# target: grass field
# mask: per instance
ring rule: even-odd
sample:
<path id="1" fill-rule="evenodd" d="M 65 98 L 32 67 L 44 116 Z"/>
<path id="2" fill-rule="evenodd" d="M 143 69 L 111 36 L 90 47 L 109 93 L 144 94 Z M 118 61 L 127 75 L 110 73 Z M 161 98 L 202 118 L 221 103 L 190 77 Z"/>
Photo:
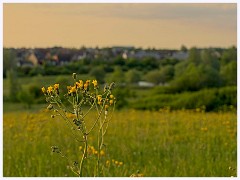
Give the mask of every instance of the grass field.
<path id="1" fill-rule="evenodd" d="M 105 142 L 106 146 L 105 153 L 102 157 L 103 175 L 113 177 L 128 177 L 132 174 L 138 171 L 147 177 L 224 177 L 236 176 L 237 162 L 237 114 L 232 112 L 218 113 L 205 113 L 198 110 L 192 111 L 188 111 L 184 110 L 171 112 L 167 110 L 155 111 L 156 112 L 146 111 L 124 110 L 122 111 L 116 111 L 112 120 L 105 138 Z M 4 111 L 3 118 L 3 176 L 9 177 L 32 177 L 36 176 L 43 177 L 75 176 L 69 168 L 69 163 L 80 159 L 81 152 L 78 148 L 83 144 L 80 144 L 73 139 L 70 132 L 65 123 L 61 118 L 50 118 L 51 114 L 41 108 L 39 112 L 35 107 L 34 111 Z M 83 171 L 83 176 L 93 176 L 93 171 L 92 160 L 94 160 L 93 154 Z M 68 157 L 69 161 L 58 154 L 52 153 L 51 146 L 59 146 L 64 154 Z M 90 136 L 89 140 L 91 145 L 96 146 L 96 139 Z M 122 165 L 116 164 L 116 161 L 124 163 Z M 94 117 L 91 113 L 89 118 Z M 107 160 L 111 163 L 106 164 Z"/>

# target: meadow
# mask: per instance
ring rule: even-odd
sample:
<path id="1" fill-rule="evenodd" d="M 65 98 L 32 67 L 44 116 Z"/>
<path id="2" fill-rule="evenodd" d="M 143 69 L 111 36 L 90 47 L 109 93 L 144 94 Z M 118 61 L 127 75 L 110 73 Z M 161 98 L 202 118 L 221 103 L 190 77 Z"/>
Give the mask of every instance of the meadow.
<path id="1" fill-rule="evenodd" d="M 200 109 L 190 110 L 179 110 L 171 111 L 167 108 L 156 111 L 144 111 L 128 109 L 116 111 L 110 123 L 105 138 L 105 149 L 102 155 L 103 175 L 107 177 L 128 177 L 138 172 L 145 177 L 224 177 L 237 176 L 237 117 L 236 112 L 205 112 Z M 70 164 L 80 159 L 82 144 L 75 141 L 65 123 L 61 118 L 50 118 L 51 114 L 44 105 L 32 110 L 5 110 L 3 116 L 3 177 L 53 177 L 76 176 L 69 168 Z M 91 163 L 91 158 L 94 159 L 94 153 L 87 163 L 83 171 L 83 176 L 93 176 L 93 167 Z M 64 158 L 59 154 L 52 152 L 51 147 L 57 145 L 68 159 Z M 90 145 L 95 147 L 96 141 L 93 136 L 89 138 Z M 90 120 L 94 116 L 92 112 L 88 117 Z"/>

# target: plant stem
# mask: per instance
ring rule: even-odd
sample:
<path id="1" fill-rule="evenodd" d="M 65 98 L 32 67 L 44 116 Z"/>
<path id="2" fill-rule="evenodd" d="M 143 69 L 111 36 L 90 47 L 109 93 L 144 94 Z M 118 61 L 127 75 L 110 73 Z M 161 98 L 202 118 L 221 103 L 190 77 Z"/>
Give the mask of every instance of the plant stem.
<path id="1" fill-rule="evenodd" d="M 84 150 L 80 164 L 79 176 L 82 177 L 83 163 L 85 159 L 86 158 L 88 145 L 87 140 L 87 135 L 85 135 L 83 136 L 84 140 L 84 146 L 85 144 L 84 149 Z"/>

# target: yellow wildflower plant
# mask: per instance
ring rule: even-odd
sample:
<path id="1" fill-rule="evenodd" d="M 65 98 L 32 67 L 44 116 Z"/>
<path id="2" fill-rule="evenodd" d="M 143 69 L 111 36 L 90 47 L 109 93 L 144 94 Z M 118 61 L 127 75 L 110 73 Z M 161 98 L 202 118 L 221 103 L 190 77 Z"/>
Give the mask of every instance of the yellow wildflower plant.
<path id="1" fill-rule="evenodd" d="M 86 80 L 85 82 L 77 79 L 77 74 L 73 73 L 72 78 L 73 76 L 74 82 L 72 85 L 68 85 L 67 88 L 68 92 L 64 96 L 61 96 L 59 89 L 60 85 L 56 83 L 48 87 L 46 92 L 45 86 L 41 89 L 46 98 L 46 100 L 49 104 L 48 109 L 54 113 L 50 116 L 53 118 L 62 117 L 67 124 L 75 141 L 79 143 L 78 145 L 81 155 L 80 161 L 74 161 L 73 166 L 70 166 L 70 169 L 78 176 L 82 177 L 84 173 L 83 172 L 83 168 L 88 160 L 88 156 L 94 155 L 96 160 L 94 167 L 95 168 L 93 176 L 103 176 L 102 167 L 101 166 L 105 163 L 100 163 L 101 157 L 105 156 L 105 152 L 102 150 L 107 146 L 103 144 L 105 139 L 103 137 L 106 133 L 116 102 L 114 97 L 112 94 L 112 90 L 114 86 L 114 82 L 109 85 L 105 86 L 103 91 L 100 90 L 97 80 Z M 96 135 L 97 145 L 96 149 L 88 144 L 89 134 Z M 86 127 L 86 117 L 91 110 L 96 114 L 96 119 L 92 120 L 92 124 L 88 122 Z M 52 151 L 60 153 L 62 157 L 66 157 L 57 146 L 52 146 Z M 62 98 L 63 97 L 68 101 L 64 101 L 60 98 Z M 98 133 L 94 133 L 95 130 Z M 64 104 L 66 102 L 69 104 Z"/>

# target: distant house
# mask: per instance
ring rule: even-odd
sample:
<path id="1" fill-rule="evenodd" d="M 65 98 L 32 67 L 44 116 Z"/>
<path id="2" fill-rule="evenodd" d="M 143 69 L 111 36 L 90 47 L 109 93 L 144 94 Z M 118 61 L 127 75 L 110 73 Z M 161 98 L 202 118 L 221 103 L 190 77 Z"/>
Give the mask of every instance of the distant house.
<path id="1" fill-rule="evenodd" d="M 140 50 L 138 51 L 133 51 L 127 52 L 129 51 L 124 51 L 122 54 L 122 58 L 125 59 L 134 58 L 138 59 L 142 59 L 148 57 L 154 58 L 157 59 L 161 59 L 162 57 L 160 53 L 156 51 L 154 52 L 155 51 L 150 51 Z"/>
<path id="2" fill-rule="evenodd" d="M 32 63 L 33 66 L 37 66 L 38 64 L 38 60 L 36 56 L 32 51 L 27 57 L 26 60 Z"/>
<path id="3" fill-rule="evenodd" d="M 87 57 L 87 53 L 85 52 L 79 52 L 75 54 L 74 54 L 71 60 L 72 61 L 76 61 L 84 59 Z"/>
<path id="4" fill-rule="evenodd" d="M 32 68 L 34 66 L 33 63 L 27 60 L 25 60 L 21 58 L 20 57 L 17 61 L 17 66 L 20 67 L 28 67 Z"/>
<path id="5" fill-rule="evenodd" d="M 188 58 L 188 53 L 186 52 L 181 51 L 177 51 L 173 53 L 171 57 L 171 58 L 180 60 L 184 60 Z"/>

